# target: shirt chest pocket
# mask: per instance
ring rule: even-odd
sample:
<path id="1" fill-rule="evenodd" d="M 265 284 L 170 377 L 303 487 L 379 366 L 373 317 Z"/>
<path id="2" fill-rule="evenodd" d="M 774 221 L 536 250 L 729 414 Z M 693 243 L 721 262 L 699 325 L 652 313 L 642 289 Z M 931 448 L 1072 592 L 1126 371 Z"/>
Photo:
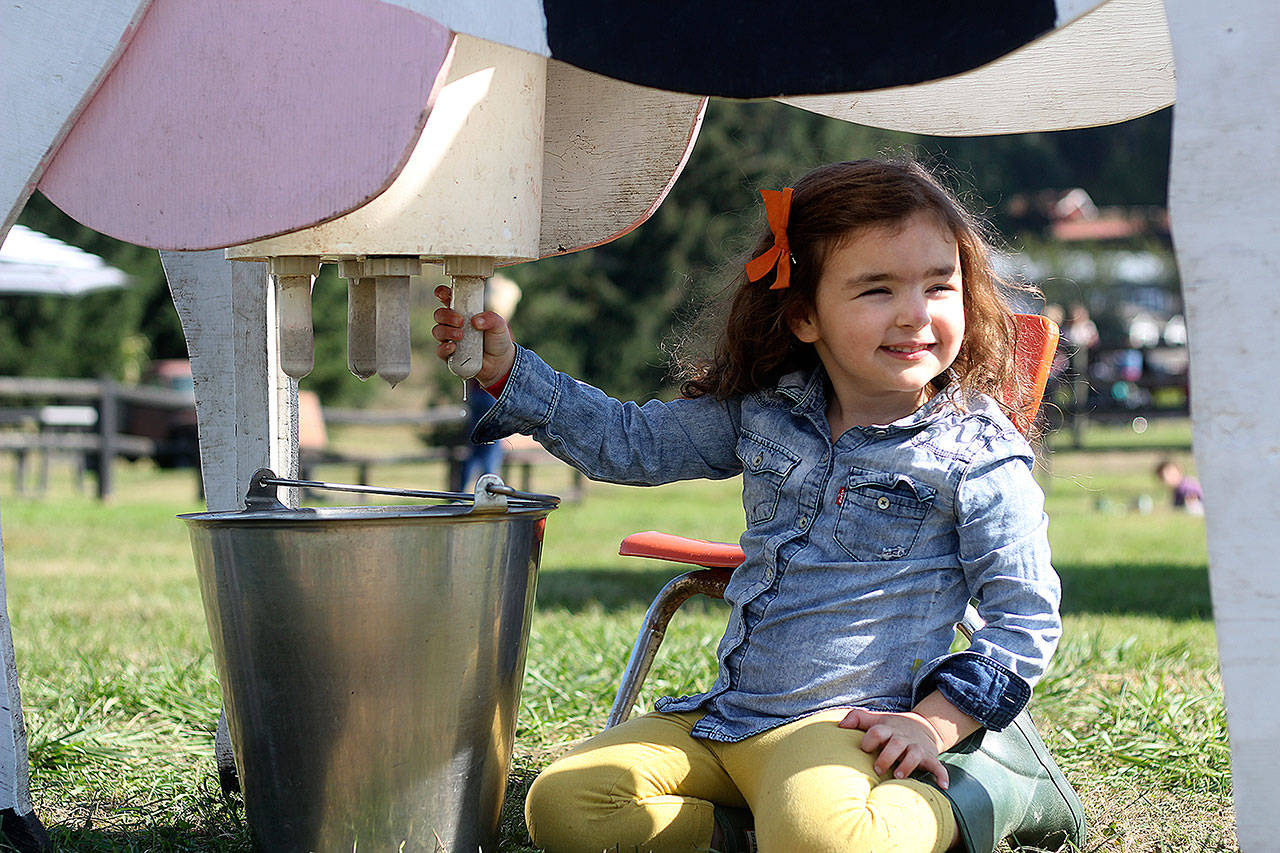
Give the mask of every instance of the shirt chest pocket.
<path id="1" fill-rule="evenodd" d="M 787 477 L 800 461 L 798 455 L 776 443 L 745 430 L 739 438 L 737 453 L 743 465 L 743 501 L 747 524 L 753 525 L 767 522 L 775 516 L 783 486 Z"/>
<path id="2" fill-rule="evenodd" d="M 837 493 L 838 513 L 835 534 L 836 542 L 856 561 L 872 561 L 899 559 L 907 556 L 913 547 L 936 494 L 935 490 L 902 474 L 877 472 L 853 467 L 846 482 Z"/>

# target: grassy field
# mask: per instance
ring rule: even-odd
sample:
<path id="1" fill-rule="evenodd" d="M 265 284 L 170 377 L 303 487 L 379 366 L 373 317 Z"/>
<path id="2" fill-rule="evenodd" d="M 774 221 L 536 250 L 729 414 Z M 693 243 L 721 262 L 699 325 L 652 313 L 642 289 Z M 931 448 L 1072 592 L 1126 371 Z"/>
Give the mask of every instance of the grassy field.
<path id="1" fill-rule="evenodd" d="M 249 850 L 240 804 L 221 797 L 214 773 L 211 736 L 220 703 L 185 528 L 173 515 L 199 509 L 191 473 L 134 467 L 121 470 L 119 495 L 105 506 L 71 490 L 68 476 L 55 470 L 49 495 L 15 498 L 10 471 L 0 466 L 0 494 L 9 600 L 31 747 L 33 792 L 39 812 L 63 850 Z M 1151 469 L 1162 454 L 1189 461 L 1187 424 L 1156 423 L 1140 437 L 1125 429 L 1093 429 L 1084 450 L 1059 449 L 1047 455 L 1041 480 L 1048 494 L 1055 562 L 1063 578 L 1066 638 L 1032 705 L 1047 739 L 1086 804 L 1091 824 L 1091 851 L 1230 851 L 1236 849 L 1231 813 L 1228 750 L 1208 591 L 1203 523 L 1167 508 Z M 501 849 L 529 851 L 519 812 L 525 788 L 539 768 L 577 739 L 600 728 L 644 608 L 673 567 L 616 556 L 617 541 L 635 530 L 662 529 L 712 539 L 736 539 L 742 511 L 731 481 L 640 490 L 592 484 L 585 500 L 561 507 L 549 520 Z M 693 602 L 676 616 L 640 704 L 667 692 L 689 692 L 713 678 L 711 652 L 723 626 L 723 605 Z M 432 468 L 376 470 L 381 484 L 439 487 L 443 473 Z M 568 484 L 560 471 L 546 470 L 534 487 L 555 491 Z M 350 471 L 321 471 L 333 480 L 351 477 Z"/>

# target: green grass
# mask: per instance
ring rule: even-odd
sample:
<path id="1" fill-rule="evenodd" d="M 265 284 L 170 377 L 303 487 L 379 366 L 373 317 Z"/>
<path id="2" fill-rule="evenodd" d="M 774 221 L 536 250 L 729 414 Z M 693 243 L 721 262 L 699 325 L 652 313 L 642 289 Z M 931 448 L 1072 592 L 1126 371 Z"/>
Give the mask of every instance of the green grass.
<path id="1" fill-rule="evenodd" d="M 138 465 L 121 470 L 119 495 L 105 506 L 70 490 L 65 472 L 54 471 L 52 494 L 43 498 L 14 498 L 9 471 L 0 467 L 0 493 L 9 599 L 31 745 L 33 788 L 38 810 L 63 850 L 234 851 L 250 849 L 239 802 L 223 799 L 214 776 L 212 740 L 219 699 L 186 532 L 174 514 L 198 509 L 190 472 L 162 473 Z M 1065 638 L 1033 706 L 1046 739 L 1083 797 L 1093 830 L 1089 849 L 1112 851 L 1235 851 L 1226 733 L 1207 582 L 1203 523 L 1167 508 L 1151 470 L 1168 451 L 1188 464 L 1186 425 L 1157 423 L 1141 437 L 1128 428 L 1091 430 L 1082 453 L 1059 444 L 1043 470 L 1056 563 L 1063 577 Z M 741 507 L 732 482 L 688 483 L 647 490 L 592 484 L 584 501 L 563 506 L 549 518 L 501 849 L 530 850 L 519 814 L 525 788 L 539 769 L 576 740 L 600 729 L 644 609 L 675 567 L 616 556 L 617 542 L 630 531 L 661 529 L 712 539 L 737 538 Z M 642 710 L 660 695 L 709 684 L 725 612 L 720 604 L 694 601 L 677 614 L 640 701 Z M 374 471 L 378 483 L 439 487 L 441 471 L 405 468 Z M 544 471 L 534 488 L 561 491 L 568 481 L 557 471 Z M 1145 493 L 1155 506 L 1146 514 L 1135 509 Z M 341 480 L 351 473 L 337 468 L 320 474 Z"/>

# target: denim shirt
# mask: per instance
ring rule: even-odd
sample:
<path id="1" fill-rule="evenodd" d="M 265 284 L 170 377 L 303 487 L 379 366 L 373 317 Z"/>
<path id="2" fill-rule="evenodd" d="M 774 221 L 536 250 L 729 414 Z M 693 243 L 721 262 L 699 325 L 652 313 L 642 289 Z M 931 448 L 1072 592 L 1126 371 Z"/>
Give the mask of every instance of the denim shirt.
<path id="1" fill-rule="evenodd" d="M 1032 476 L 1033 451 L 989 397 L 967 400 L 961 412 L 950 392 L 939 393 L 914 413 L 889 425 L 851 428 L 833 442 L 827 418 L 824 371 L 789 374 L 773 388 L 722 401 L 707 397 L 640 404 L 618 401 L 549 367 L 529 350 L 518 347 L 513 369 L 493 409 L 479 422 L 472 440 L 492 441 L 515 432 L 530 434 L 555 455 L 597 480 L 638 485 L 742 475 L 746 529 L 740 540 L 745 556 L 724 592 L 731 611 L 718 651 L 718 677 L 709 691 L 658 701 L 659 711 L 704 711 L 692 734 L 712 740 L 736 741 L 830 707 L 856 707 L 888 711 L 905 711 L 936 689 L 961 710 L 991 729 L 1004 728 L 1025 706 L 1061 635 L 1059 581 L 1051 565 L 1042 493 Z M 950 653 L 955 627 L 971 597 L 985 622 L 966 651 Z"/>

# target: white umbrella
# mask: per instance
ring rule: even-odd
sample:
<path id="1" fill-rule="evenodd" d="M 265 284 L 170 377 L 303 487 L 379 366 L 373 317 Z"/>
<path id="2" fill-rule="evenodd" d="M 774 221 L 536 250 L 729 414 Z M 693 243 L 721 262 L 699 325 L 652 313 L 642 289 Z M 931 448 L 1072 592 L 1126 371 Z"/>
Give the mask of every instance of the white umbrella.
<path id="1" fill-rule="evenodd" d="M 122 271 L 107 264 L 98 256 L 21 225 L 14 225 L 0 247 L 0 295 L 53 295 L 76 296 L 95 290 L 122 287 L 128 282 L 128 276 Z"/>

